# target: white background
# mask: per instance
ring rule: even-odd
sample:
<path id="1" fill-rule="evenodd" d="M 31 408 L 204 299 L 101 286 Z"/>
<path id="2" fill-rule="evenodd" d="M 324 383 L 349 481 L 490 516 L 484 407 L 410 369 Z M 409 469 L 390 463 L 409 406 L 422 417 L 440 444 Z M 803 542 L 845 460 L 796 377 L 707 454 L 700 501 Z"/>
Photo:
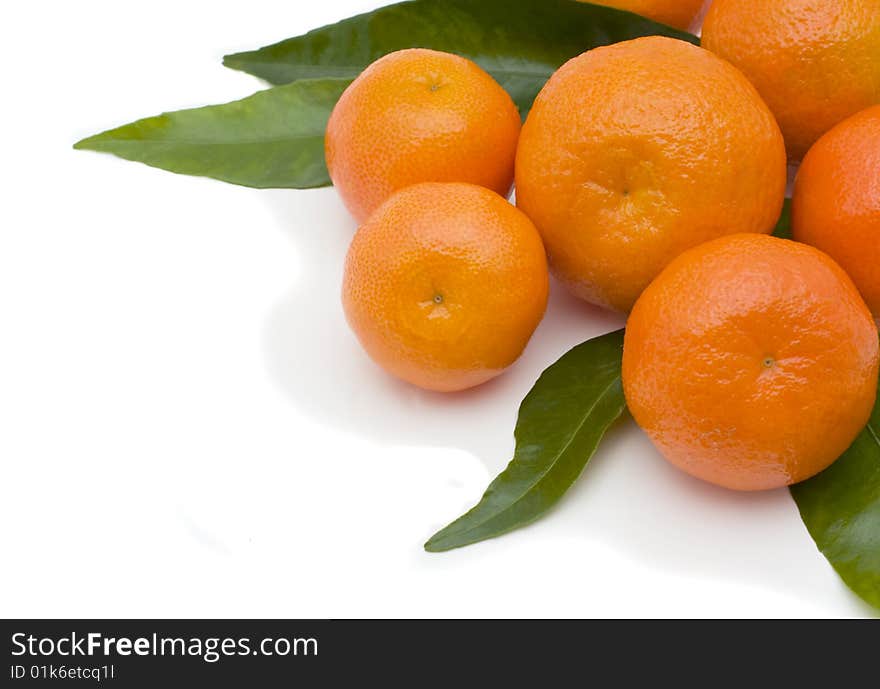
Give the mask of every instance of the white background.
<path id="1" fill-rule="evenodd" d="M 422 552 L 422 541 L 474 503 L 511 456 L 516 407 L 542 369 L 576 343 L 621 325 L 621 320 L 554 291 L 548 313 L 524 356 L 508 374 L 476 391 L 445 397 L 396 383 L 371 364 L 346 328 L 338 297 L 343 257 L 355 227 L 332 189 L 259 191 L 169 173 L 70 147 L 80 137 L 157 112 L 236 99 L 263 87 L 256 79 L 221 67 L 223 53 L 257 47 L 377 6 L 366 0 L 311 2 L 156 1 L 138 6 L 115 2 L 30 2 L 5 5 L 1 46 L 4 92 L 0 216 L 0 616 L 251 616 L 255 617 L 468 616 L 863 616 L 871 612 L 845 588 L 813 545 L 786 490 L 745 496 L 704 485 L 669 467 L 631 423 L 615 429 L 560 507 L 535 525 L 493 541 L 438 556 Z"/>

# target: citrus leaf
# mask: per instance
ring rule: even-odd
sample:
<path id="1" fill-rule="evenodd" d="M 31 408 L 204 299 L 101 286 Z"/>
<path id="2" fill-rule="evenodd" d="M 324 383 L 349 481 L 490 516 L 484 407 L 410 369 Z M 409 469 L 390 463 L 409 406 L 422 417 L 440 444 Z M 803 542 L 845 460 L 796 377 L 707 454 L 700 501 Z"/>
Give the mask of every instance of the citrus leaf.
<path id="1" fill-rule="evenodd" d="M 324 135 L 330 112 L 349 81 L 340 78 L 302 81 L 261 91 L 245 99 L 225 104 L 172 112 L 140 120 L 79 141 L 74 148 L 112 153 L 120 157 L 178 173 L 210 177 L 241 185 L 262 188 L 274 187 L 309 188 L 330 184 L 324 160 Z"/>
<path id="2" fill-rule="evenodd" d="M 785 198 L 780 217 L 772 234 L 777 237 L 785 239 L 792 239 L 791 220 L 791 198 Z"/>
<path id="3" fill-rule="evenodd" d="M 868 424 L 851 446 L 836 462 L 818 476 L 790 488 L 806 527 L 820 550 L 847 585 L 867 602 L 880 610 L 880 399 L 877 401 Z"/>
<path id="4" fill-rule="evenodd" d="M 515 431 L 516 445 L 514 457 L 508 466 L 490 485 L 479 503 L 467 513 L 434 535 L 424 546 L 430 552 L 445 551 L 497 536 L 532 522 L 552 507 L 576 480 L 595 451 L 606 430 L 623 412 L 625 405 L 621 382 L 623 329 L 579 344 L 545 371 L 522 402 Z"/>
<path id="5" fill-rule="evenodd" d="M 257 50 L 229 55 L 223 59 L 226 66 L 247 72 L 275 84 L 289 83 L 298 79 L 330 76 L 354 78 L 369 64 L 388 52 L 411 47 L 434 48 L 471 58 L 489 72 L 511 94 L 524 117 L 536 95 L 551 74 L 567 60 L 591 48 L 646 35 L 667 35 L 698 43 L 697 37 L 627 12 L 568 0 L 414 0 L 384 7 Z"/>

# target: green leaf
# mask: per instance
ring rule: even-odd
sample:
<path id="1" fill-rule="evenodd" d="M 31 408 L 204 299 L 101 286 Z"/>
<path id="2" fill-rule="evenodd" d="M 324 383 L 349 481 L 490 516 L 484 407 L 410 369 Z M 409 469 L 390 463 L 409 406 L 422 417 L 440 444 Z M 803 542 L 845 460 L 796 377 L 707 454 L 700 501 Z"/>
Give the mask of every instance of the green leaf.
<path id="1" fill-rule="evenodd" d="M 260 50 L 226 57 L 225 64 L 259 75 L 280 86 L 228 104 L 161 114 L 78 141 L 74 148 L 105 152 L 177 173 L 204 176 L 251 187 L 310 188 L 330 184 L 324 160 L 323 142 L 327 119 L 343 90 L 367 65 L 385 53 L 404 47 L 422 46 L 453 51 L 473 58 L 489 70 L 511 92 L 524 115 L 543 83 L 564 60 L 592 47 L 646 34 L 665 34 L 696 41 L 695 37 L 621 11 L 565 0 L 415 0 L 383 8 Z"/>
<path id="2" fill-rule="evenodd" d="M 773 232 L 773 236 L 785 239 L 792 239 L 791 220 L 791 198 L 785 198 L 780 218 Z"/>
<path id="3" fill-rule="evenodd" d="M 228 55 L 223 59 L 226 66 L 253 74 L 275 84 L 289 83 L 298 79 L 330 76 L 354 78 L 368 65 L 383 55 L 403 48 L 424 47 L 455 53 L 472 59 L 489 72 L 511 95 L 524 116 L 538 92 L 552 73 L 567 60 L 594 47 L 647 35 L 666 35 L 697 43 L 697 37 L 627 12 L 568 0 L 414 0 L 384 7 L 254 51 Z"/>
<path id="4" fill-rule="evenodd" d="M 532 522 L 551 508 L 576 480 L 595 451 L 606 430 L 623 412 L 625 405 L 621 382 L 623 329 L 583 343 L 570 351 L 544 372 L 522 403 L 515 432 L 516 446 L 514 457 L 506 469 L 490 485 L 479 503 L 467 513 L 434 535 L 424 546 L 430 552 L 445 551 L 497 536 Z"/>
<path id="5" fill-rule="evenodd" d="M 350 80 L 324 79 L 302 81 L 261 91 L 245 99 L 226 104 L 167 113 L 134 122 L 85 139 L 75 144 L 75 148 L 112 153 L 120 157 L 178 173 L 210 177 L 237 184 L 261 188 L 275 187 L 308 188 L 330 184 L 324 160 L 324 135 L 330 112 Z"/>
<path id="6" fill-rule="evenodd" d="M 880 610 L 880 398 L 868 424 L 849 449 L 834 464 L 817 476 L 790 489 L 809 532 L 820 550 L 848 586 L 865 601 Z"/>

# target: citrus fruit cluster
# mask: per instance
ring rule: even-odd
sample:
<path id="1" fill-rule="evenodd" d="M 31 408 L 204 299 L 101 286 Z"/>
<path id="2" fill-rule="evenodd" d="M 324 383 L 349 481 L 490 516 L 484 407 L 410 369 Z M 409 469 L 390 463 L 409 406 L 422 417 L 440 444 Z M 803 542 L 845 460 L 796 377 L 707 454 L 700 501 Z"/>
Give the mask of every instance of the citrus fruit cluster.
<path id="1" fill-rule="evenodd" d="M 541 320 L 548 300 L 548 270 L 578 298 L 628 314 L 621 381 L 631 413 L 667 460 L 698 478 L 734 489 L 761 490 L 792 484 L 819 473 L 841 454 L 865 425 L 875 402 L 880 354 L 875 318 L 880 314 L 880 105 L 880 45 L 880 0 L 715 0 L 705 18 L 703 47 L 666 37 L 646 37 L 594 49 L 569 61 L 550 77 L 521 128 L 519 111 L 505 91 L 476 64 L 458 56 L 425 49 L 399 50 L 376 61 L 347 88 L 330 117 L 324 146 L 329 173 L 347 207 L 360 224 L 346 258 L 342 299 L 348 322 L 369 356 L 389 372 L 424 389 L 452 392 L 485 383 L 518 359 Z M 691 25 L 703 2 L 608 1 L 601 4 L 630 9 L 679 26 Z M 771 237 L 783 207 L 789 164 L 803 159 L 792 203 L 793 240 Z M 506 199 L 515 180 L 516 206 Z"/>

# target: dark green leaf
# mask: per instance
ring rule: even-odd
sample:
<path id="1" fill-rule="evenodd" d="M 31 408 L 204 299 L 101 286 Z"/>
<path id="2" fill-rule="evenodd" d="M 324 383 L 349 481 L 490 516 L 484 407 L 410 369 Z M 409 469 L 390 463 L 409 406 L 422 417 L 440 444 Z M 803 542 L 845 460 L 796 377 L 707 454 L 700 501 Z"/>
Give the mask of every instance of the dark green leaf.
<path id="1" fill-rule="evenodd" d="M 211 177 L 241 185 L 263 188 L 272 187 L 310 188 L 330 184 L 324 160 L 323 140 L 329 114 L 349 80 L 323 79 L 301 81 L 259 92 L 245 99 L 226 104 L 167 113 L 135 122 L 85 139 L 75 144 L 75 148 L 112 153 L 120 157 L 179 173 Z"/>
<path id="2" fill-rule="evenodd" d="M 514 457 L 506 469 L 490 485 L 479 503 L 463 516 L 434 535 L 425 545 L 426 550 L 434 552 L 445 551 L 500 535 L 534 521 L 552 507 L 576 480 L 595 451 L 606 430 L 623 412 L 625 405 L 620 378 L 623 334 L 620 330 L 583 343 L 570 351 L 544 372 L 522 403 L 515 432 L 516 448 Z"/>
<path id="3" fill-rule="evenodd" d="M 865 601 L 880 609 L 880 400 L 877 402 L 868 425 L 843 456 L 818 476 L 792 487 L 791 492 L 798 506 L 802 519 L 818 547 L 846 584 Z"/>
<path id="4" fill-rule="evenodd" d="M 774 230 L 773 235 L 780 238 L 787 239 L 792 239 L 791 222 L 791 199 L 786 197 L 783 207 L 780 218 Z"/>
<path id="5" fill-rule="evenodd" d="M 288 83 L 298 79 L 330 76 L 354 78 L 370 63 L 387 53 L 404 48 L 423 47 L 455 53 L 472 59 L 489 72 L 512 96 L 524 117 L 536 95 L 551 74 L 567 60 L 594 47 L 646 35 L 668 35 L 697 43 L 696 37 L 630 13 L 570 0 L 414 0 L 384 7 L 258 50 L 225 56 L 223 64 L 255 75 L 275 84 Z"/>

